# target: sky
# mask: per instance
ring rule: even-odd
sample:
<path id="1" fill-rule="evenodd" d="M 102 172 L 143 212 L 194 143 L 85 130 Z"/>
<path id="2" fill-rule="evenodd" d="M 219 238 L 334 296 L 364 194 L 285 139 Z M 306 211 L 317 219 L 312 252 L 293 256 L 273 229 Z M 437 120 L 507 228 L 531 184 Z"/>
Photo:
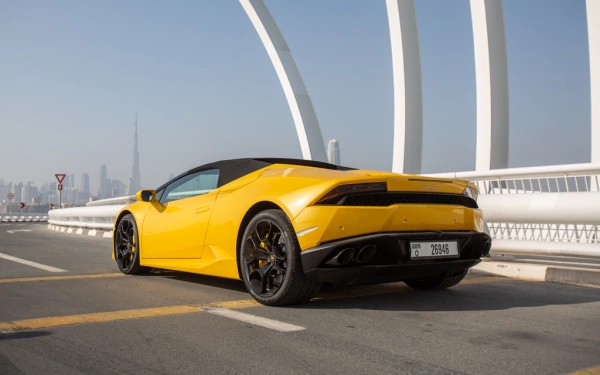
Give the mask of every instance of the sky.
<path id="1" fill-rule="evenodd" d="M 100 166 L 106 163 L 109 178 L 127 181 L 132 172 L 134 120 L 137 111 L 142 187 L 154 188 L 166 181 L 170 173 L 177 174 L 198 165 L 222 159 L 259 156 L 302 157 L 292 117 L 277 75 L 251 22 L 237 0 L 122 1 L 34 0 L 0 0 L 0 180 L 13 181 L 53 182 L 55 173 L 75 174 L 77 187 L 82 173 L 89 173 L 92 193 L 98 190 Z M 391 52 L 385 0 L 265 0 L 291 49 L 317 113 L 324 141 L 335 138 L 340 142 L 342 164 L 353 167 L 384 170 L 392 169 L 393 127 L 393 93 Z M 579 163 L 590 162 L 590 101 L 589 62 L 585 0 L 504 0 L 508 63 L 510 119 L 509 167 Z M 472 29 L 469 0 L 415 0 L 422 68 L 424 133 L 422 173 L 475 170 L 476 95 Z"/>

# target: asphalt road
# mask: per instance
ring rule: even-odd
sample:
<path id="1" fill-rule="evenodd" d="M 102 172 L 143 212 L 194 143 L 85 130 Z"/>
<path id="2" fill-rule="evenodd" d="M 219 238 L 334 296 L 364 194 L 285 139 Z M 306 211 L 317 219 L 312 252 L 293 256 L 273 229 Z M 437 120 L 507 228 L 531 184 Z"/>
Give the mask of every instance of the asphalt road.
<path id="1" fill-rule="evenodd" d="M 454 288 L 435 292 L 417 292 L 400 283 L 379 286 L 325 289 L 316 299 L 305 305 L 285 308 L 268 308 L 252 302 L 241 282 L 175 272 L 156 271 L 146 276 L 122 276 L 110 258 L 110 240 L 51 231 L 41 224 L 16 224 L 0 224 L 0 374 L 224 374 L 228 373 L 273 374 L 566 374 L 595 367 L 600 372 L 600 289 L 559 284 L 518 281 L 495 277 L 470 277 Z"/>

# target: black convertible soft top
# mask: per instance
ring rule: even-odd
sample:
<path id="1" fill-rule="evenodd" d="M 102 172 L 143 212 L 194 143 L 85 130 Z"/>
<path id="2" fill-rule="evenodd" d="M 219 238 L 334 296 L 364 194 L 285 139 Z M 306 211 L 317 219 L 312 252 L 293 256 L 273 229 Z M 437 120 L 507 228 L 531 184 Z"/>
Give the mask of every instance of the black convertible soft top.
<path id="1" fill-rule="evenodd" d="M 170 183 L 184 176 L 204 170 L 219 169 L 218 188 L 226 184 L 253 172 L 273 164 L 286 164 L 304 166 L 334 170 L 339 170 L 343 171 L 355 169 L 353 168 L 345 167 L 323 162 L 310 160 L 287 158 L 241 158 L 237 159 L 223 160 L 203 165 L 192 169 L 183 173 L 157 188 L 156 190 L 160 190 Z"/>

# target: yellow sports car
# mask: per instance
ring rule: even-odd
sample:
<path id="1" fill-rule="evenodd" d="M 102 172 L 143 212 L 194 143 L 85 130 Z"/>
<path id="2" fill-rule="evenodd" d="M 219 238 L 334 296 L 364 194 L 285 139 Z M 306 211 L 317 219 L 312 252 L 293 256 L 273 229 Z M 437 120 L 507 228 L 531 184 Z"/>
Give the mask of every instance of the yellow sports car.
<path id="1" fill-rule="evenodd" d="M 155 190 L 143 190 L 135 194 L 138 201 L 122 209 L 116 220 L 113 235 L 113 258 L 124 274 L 139 274 L 157 268 L 182 271 L 242 280 L 251 296 L 264 305 L 286 305 L 309 301 L 319 290 L 322 283 L 341 284 L 376 283 L 402 281 L 412 287 L 423 290 L 448 288 L 460 282 L 469 269 L 489 253 L 491 239 L 483 230 L 483 216 L 477 204 L 478 191 L 475 186 L 465 181 L 353 169 L 315 161 L 267 158 L 249 158 L 220 161 L 195 168 L 171 180 Z"/>

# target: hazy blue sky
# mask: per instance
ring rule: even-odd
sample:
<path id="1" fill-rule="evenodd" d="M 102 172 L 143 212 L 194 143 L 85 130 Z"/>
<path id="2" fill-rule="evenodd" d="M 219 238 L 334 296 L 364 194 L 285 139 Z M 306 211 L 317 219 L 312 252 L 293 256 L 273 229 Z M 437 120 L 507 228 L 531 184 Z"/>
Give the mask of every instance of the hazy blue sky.
<path id="1" fill-rule="evenodd" d="M 280 83 L 255 30 L 237 0 L 169 1 L 42 1 L 0 0 L 0 177 L 8 181 L 52 181 L 54 173 L 75 174 L 78 187 L 81 173 L 89 173 L 93 192 L 97 192 L 100 164 L 107 164 L 109 178 L 128 179 L 131 171 L 134 116 L 138 112 L 142 186 L 156 187 L 174 173 L 217 159 L 251 156 L 302 157 L 294 126 Z M 392 167 L 393 97 L 391 57 L 385 0 L 266 0 L 290 46 L 316 109 L 325 141 L 338 138 L 343 165 L 388 170 Z M 510 101 L 510 167 L 590 162 L 590 110 L 588 42 L 584 0 L 504 0 L 507 37 Z M 424 109 L 423 173 L 474 169 L 476 112 L 472 30 L 469 0 L 416 0 L 421 53 Z"/>

